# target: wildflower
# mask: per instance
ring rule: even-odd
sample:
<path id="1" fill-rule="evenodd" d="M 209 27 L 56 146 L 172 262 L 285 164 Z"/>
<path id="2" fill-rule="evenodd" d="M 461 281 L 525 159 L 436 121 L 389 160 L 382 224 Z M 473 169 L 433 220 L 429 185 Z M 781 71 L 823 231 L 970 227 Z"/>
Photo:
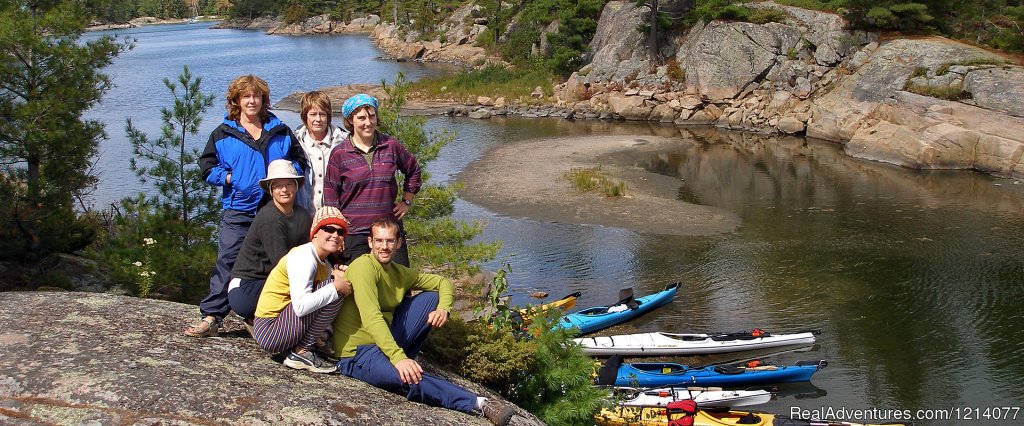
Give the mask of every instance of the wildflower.
<path id="1" fill-rule="evenodd" d="M 155 239 L 146 237 L 148 238 L 144 238 L 144 243 L 147 247 L 148 246 L 156 244 L 157 241 Z"/>
<path id="2" fill-rule="evenodd" d="M 141 261 L 137 261 L 132 264 L 137 267 L 141 267 L 143 265 Z"/>
<path id="3" fill-rule="evenodd" d="M 149 272 L 148 271 L 144 271 L 139 273 L 139 275 L 143 277 L 147 277 L 149 276 Z"/>

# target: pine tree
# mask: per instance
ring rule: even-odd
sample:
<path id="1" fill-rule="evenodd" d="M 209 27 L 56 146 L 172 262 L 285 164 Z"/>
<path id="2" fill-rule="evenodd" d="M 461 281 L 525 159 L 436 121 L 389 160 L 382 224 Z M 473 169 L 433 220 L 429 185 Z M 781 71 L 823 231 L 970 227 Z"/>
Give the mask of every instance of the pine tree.
<path id="1" fill-rule="evenodd" d="M 384 84 L 388 96 L 378 112 L 381 131 L 396 137 L 405 145 L 416 158 L 422 169 L 421 176 L 422 185 L 414 206 L 403 223 L 410 239 L 410 257 L 416 268 L 424 268 L 447 275 L 458 276 L 476 271 L 479 262 L 493 259 L 500 247 L 500 243 L 467 243 L 483 231 L 480 223 L 468 223 L 451 218 L 454 208 L 457 187 L 453 185 L 441 186 L 429 183 L 429 175 L 426 171 L 427 165 L 437 157 L 442 147 L 455 137 L 446 131 L 441 133 L 427 132 L 423 129 L 425 122 L 424 117 L 399 117 L 399 112 L 404 104 L 409 84 L 400 72 L 392 84 Z"/>
<path id="2" fill-rule="evenodd" d="M 99 71 L 130 45 L 118 43 L 110 36 L 83 43 L 79 41 L 86 23 L 86 16 L 80 2 L 69 0 L 1 0 L 0 5 L 0 122 L 0 184 L 4 202 L 0 209 L 4 246 L 0 251 L 0 258 L 23 255 L 24 259 L 33 260 L 48 252 L 76 250 L 89 243 L 90 233 L 79 225 L 74 202 L 94 187 L 96 179 L 91 170 L 98 143 L 105 135 L 102 124 L 94 120 L 82 120 L 82 113 L 98 102 L 110 86 L 110 80 Z"/>
<path id="3" fill-rule="evenodd" d="M 159 210 L 173 220 L 179 229 L 180 249 L 189 251 L 194 244 L 207 241 L 210 233 L 202 228 L 211 228 L 217 222 L 219 211 L 215 190 L 205 182 L 198 166 L 198 159 L 201 154 L 195 143 L 189 145 L 187 137 L 196 135 L 202 120 L 202 116 L 213 104 L 214 96 L 204 94 L 200 91 L 201 77 L 193 79 L 188 67 L 184 66 L 176 84 L 165 77 L 163 81 L 174 99 L 173 107 L 160 109 L 163 123 L 160 137 L 153 140 L 133 125 L 131 119 L 127 120 L 125 130 L 135 155 L 130 161 L 130 165 L 143 183 L 153 183 L 158 191 Z"/>

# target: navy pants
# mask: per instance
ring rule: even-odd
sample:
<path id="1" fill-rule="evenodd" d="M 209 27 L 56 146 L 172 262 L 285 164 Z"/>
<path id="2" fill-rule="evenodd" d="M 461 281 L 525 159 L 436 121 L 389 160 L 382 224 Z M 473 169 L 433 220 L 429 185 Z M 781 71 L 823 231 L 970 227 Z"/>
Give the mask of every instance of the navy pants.
<path id="1" fill-rule="evenodd" d="M 254 318 L 257 304 L 266 280 L 251 280 L 241 279 L 238 287 L 228 291 L 228 299 L 231 310 L 243 318 L 250 320 Z"/>
<path id="2" fill-rule="evenodd" d="M 477 395 L 446 380 L 424 373 L 419 384 L 406 384 L 402 382 L 397 370 L 386 355 L 374 344 L 358 346 L 355 356 L 343 359 L 338 362 L 339 371 L 344 375 L 361 380 L 376 387 L 396 393 L 405 394 L 408 400 L 468 413 L 477 413 Z M 415 358 L 423 344 L 431 328 L 426 322 L 428 314 L 437 308 L 438 296 L 437 292 L 424 292 L 412 297 L 407 297 L 397 308 L 390 328 L 395 340 L 409 358 Z"/>
<path id="3" fill-rule="evenodd" d="M 210 293 L 199 305 L 202 317 L 213 316 L 221 320 L 228 315 L 231 310 L 228 299 L 228 284 L 231 278 L 231 271 L 241 247 L 243 241 L 249 229 L 254 218 L 253 214 L 235 210 L 224 210 L 222 217 L 218 237 L 218 257 L 210 277 Z"/>

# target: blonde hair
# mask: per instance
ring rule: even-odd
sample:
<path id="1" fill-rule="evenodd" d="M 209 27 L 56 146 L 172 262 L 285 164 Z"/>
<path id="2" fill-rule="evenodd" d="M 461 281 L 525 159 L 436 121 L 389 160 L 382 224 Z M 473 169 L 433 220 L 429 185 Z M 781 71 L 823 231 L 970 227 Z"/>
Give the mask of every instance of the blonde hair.
<path id="1" fill-rule="evenodd" d="M 270 94 L 269 87 L 265 81 L 259 77 L 251 74 L 238 77 L 232 81 L 229 85 L 226 97 L 227 100 L 226 107 L 228 111 L 228 118 L 237 122 L 240 118 L 242 109 L 239 103 L 241 97 L 246 93 L 251 91 L 262 98 L 261 108 L 258 114 L 259 119 L 261 123 L 266 122 L 269 116 L 268 112 L 270 101 Z"/>
<path id="2" fill-rule="evenodd" d="M 352 113 L 348 116 L 343 117 L 343 121 L 345 125 L 347 130 L 354 132 L 353 125 L 351 119 L 351 117 L 357 114 L 362 110 L 366 109 L 367 110 L 373 109 L 376 114 L 376 109 L 371 105 L 364 105 L 359 107 L 352 111 Z M 379 121 L 378 124 L 379 127 Z"/>
<path id="3" fill-rule="evenodd" d="M 319 91 L 312 91 L 304 94 L 301 99 L 300 113 L 303 124 L 308 127 L 307 118 L 307 114 L 313 107 L 317 107 L 327 113 L 327 125 L 331 126 L 331 101 L 329 97 L 326 93 Z"/>

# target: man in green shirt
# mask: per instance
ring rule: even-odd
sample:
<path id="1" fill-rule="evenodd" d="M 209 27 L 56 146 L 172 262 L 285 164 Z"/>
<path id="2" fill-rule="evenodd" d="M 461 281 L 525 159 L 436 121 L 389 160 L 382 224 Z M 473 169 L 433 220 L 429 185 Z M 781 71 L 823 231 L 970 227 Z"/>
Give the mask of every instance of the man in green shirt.
<path id="1" fill-rule="evenodd" d="M 445 325 L 454 300 L 454 288 L 450 281 L 438 275 L 422 273 L 392 261 L 394 254 L 402 244 L 397 223 L 387 217 L 372 223 L 368 240 L 371 252 L 358 257 L 348 267 L 344 275 L 352 285 L 352 297 L 345 298 L 341 310 L 333 325 L 333 343 L 339 357 L 338 369 L 342 374 L 361 380 L 382 389 L 405 394 L 409 400 L 469 413 L 482 413 L 496 425 L 507 425 L 513 414 L 511 407 L 481 397 L 440 378 L 425 373 L 415 359 L 431 328 L 439 328 Z M 408 296 L 411 290 L 422 291 L 415 296 Z"/>

